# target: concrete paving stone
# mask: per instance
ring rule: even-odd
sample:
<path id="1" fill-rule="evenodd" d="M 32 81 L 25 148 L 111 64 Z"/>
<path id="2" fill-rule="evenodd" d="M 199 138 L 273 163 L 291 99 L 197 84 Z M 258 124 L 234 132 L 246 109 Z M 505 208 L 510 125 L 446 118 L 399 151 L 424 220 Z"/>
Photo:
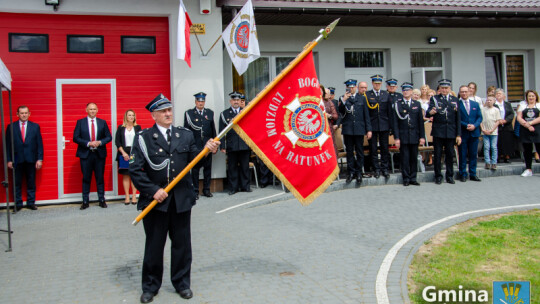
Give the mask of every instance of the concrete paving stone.
<path id="1" fill-rule="evenodd" d="M 538 200 L 535 195 L 523 190 L 537 187 L 538 177 L 505 176 L 485 179 L 480 183 L 466 183 L 454 185 L 423 183 L 421 187 L 407 188 L 397 185 L 371 186 L 347 190 L 337 182 L 332 185 L 336 191 L 323 194 L 308 207 L 303 207 L 295 200 L 284 200 L 250 205 L 219 214 L 214 212 L 258 197 L 279 193 L 280 189 L 258 189 L 248 196 L 229 196 L 225 193 L 216 193 L 214 198 L 198 202 L 192 213 L 193 264 L 192 269 L 192 286 L 195 296 L 190 303 L 375 303 L 375 281 L 380 264 L 391 247 L 409 232 L 435 220 L 461 212 Z M 134 227 L 129 225 L 138 212 L 112 202 L 107 211 L 93 206 L 83 212 L 78 210 L 78 205 L 42 207 L 37 211 L 24 210 L 12 216 L 14 252 L 0 253 L 0 263 L 11 266 L 0 272 L 0 303 L 138 303 L 142 255 L 144 247 L 144 232 L 141 225 Z M 399 252 L 388 276 L 390 303 L 402 303 L 406 292 L 404 281 L 410 260 L 417 248 L 438 231 L 467 219 L 463 218 L 439 225 L 417 236 Z M 165 270 L 162 288 L 154 303 L 187 303 L 176 294 L 170 283 L 170 244 L 165 249 Z M 36 293 L 18 293 L 19 286 L 25 286 L 31 282 Z M 7 248 L 7 236 L 0 234 L 0 247 Z M 520 202 L 501 199 L 512 195 L 521 197 Z M 5 213 L 0 212 L 0 225 L 5 224 Z M 279 276 L 286 271 L 293 272 L 294 276 Z"/>

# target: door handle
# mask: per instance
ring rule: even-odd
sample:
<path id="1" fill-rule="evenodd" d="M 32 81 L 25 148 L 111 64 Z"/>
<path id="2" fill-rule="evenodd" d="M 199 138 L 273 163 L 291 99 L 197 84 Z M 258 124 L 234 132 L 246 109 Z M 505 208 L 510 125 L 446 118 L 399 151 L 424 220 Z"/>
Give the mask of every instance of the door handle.
<path id="1" fill-rule="evenodd" d="M 63 146 L 62 149 L 65 150 L 66 144 L 66 142 L 70 142 L 70 140 L 66 140 L 65 136 L 63 136 L 62 143 Z"/>

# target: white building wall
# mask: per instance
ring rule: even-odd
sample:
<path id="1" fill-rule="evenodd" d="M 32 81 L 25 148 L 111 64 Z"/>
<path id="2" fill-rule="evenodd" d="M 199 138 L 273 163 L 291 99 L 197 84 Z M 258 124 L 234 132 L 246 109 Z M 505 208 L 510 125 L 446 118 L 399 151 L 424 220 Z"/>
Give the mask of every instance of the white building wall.
<path id="1" fill-rule="evenodd" d="M 344 66 L 344 50 L 349 49 L 377 49 L 386 51 L 384 78 L 392 77 L 398 79 L 400 83 L 411 80 L 410 49 L 432 50 L 441 50 L 445 56 L 445 77 L 452 79 L 455 91 L 461 83 L 462 85 L 474 80 L 478 85 L 479 96 L 485 95 L 485 51 L 526 51 L 525 75 L 527 80 L 526 89 L 535 89 L 540 88 L 540 79 L 538 74 L 540 70 L 540 60 L 535 60 L 540 54 L 540 40 L 532 38 L 540 36 L 540 29 L 503 29 L 437 28 L 406 28 L 342 27 L 338 25 L 328 39 L 321 41 L 314 51 L 319 53 L 319 76 L 321 83 L 327 86 L 335 86 L 339 95 L 344 93 L 343 83 L 346 79 L 346 70 Z M 291 52 L 298 53 L 307 42 L 317 37 L 320 27 L 308 26 L 269 26 L 257 25 L 260 48 L 262 53 L 283 52 Z M 426 39 L 430 36 L 437 36 L 439 40 L 436 45 L 429 45 Z M 232 88 L 232 84 L 226 83 L 226 87 Z M 224 61 L 227 70 L 229 62 Z M 360 80 L 371 82 L 368 78 Z M 421 83 L 414 86 L 419 87 Z"/>

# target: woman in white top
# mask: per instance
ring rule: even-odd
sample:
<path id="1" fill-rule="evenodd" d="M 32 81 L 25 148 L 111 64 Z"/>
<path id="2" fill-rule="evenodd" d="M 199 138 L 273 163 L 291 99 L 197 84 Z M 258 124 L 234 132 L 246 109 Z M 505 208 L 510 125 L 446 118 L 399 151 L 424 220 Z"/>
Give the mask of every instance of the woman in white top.
<path id="1" fill-rule="evenodd" d="M 424 119 L 424 123 L 431 123 L 434 117 L 428 118 L 425 117 L 427 110 L 429 106 L 429 102 L 430 100 L 436 93 L 434 90 L 430 89 L 429 85 L 425 84 L 421 86 L 420 91 L 420 99 L 419 99 L 421 106 L 423 110 Z M 420 155 L 422 155 L 422 159 L 423 159 L 426 166 L 432 166 L 433 164 L 433 159 L 432 161 L 433 154 L 428 152 L 424 152 Z"/>
<path id="2" fill-rule="evenodd" d="M 482 107 L 485 105 L 485 101 L 484 101 L 478 96 L 476 96 L 477 90 L 477 86 L 475 82 L 471 82 L 468 84 L 469 94 L 469 99 L 478 102 L 481 107 Z"/>
<path id="3" fill-rule="evenodd" d="M 424 116 L 429 106 L 429 102 L 430 98 L 429 93 L 430 89 L 429 85 L 425 84 L 421 86 L 420 91 L 420 96 L 419 100 L 421 104 L 421 106 L 424 111 Z"/>
<path id="4" fill-rule="evenodd" d="M 137 190 L 131 180 L 129 173 L 129 163 L 131 147 L 133 146 L 133 142 L 136 134 L 141 131 L 141 127 L 136 122 L 136 113 L 132 110 L 127 110 L 124 115 L 123 124 L 118 127 L 115 138 L 115 143 L 118 150 L 117 157 L 119 173 L 123 176 L 122 181 L 125 194 L 125 199 L 124 204 L 129 206 L 130 200 L 130 186 L 131 184 L 132 193 L 131 204 L 137 204 L 136 197 Z"/>

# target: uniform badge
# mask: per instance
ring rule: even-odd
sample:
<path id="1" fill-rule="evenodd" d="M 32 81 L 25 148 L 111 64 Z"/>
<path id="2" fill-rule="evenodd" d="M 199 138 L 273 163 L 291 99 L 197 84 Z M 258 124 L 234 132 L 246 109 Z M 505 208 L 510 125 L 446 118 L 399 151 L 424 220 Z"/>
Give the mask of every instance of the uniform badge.
<path id="1" fill-rule="evenodd" d="M 179 133 L 175 133 L 175 135 L 178 139 L 180 137 Z"/>
<path id="2" fill-rule="evenodd" d="M 534 111 L 533 109 L 528 109 L 527 113 L 527 117 L 529 118 L 533 118 L 535 116 Z"/>
<path id="3" fill-rule="evenodd" d="M 158 134 L 157 133 L 153 133 L 153 138 L 156 139 L 158 138 Z"/>
<path id="4" fill-rule="evenodd" d="M 135 156 L 134 155 L 130 155 L 129 161 L 129 165 L 130 164 L 134 163 L 134 160 Z"/>

